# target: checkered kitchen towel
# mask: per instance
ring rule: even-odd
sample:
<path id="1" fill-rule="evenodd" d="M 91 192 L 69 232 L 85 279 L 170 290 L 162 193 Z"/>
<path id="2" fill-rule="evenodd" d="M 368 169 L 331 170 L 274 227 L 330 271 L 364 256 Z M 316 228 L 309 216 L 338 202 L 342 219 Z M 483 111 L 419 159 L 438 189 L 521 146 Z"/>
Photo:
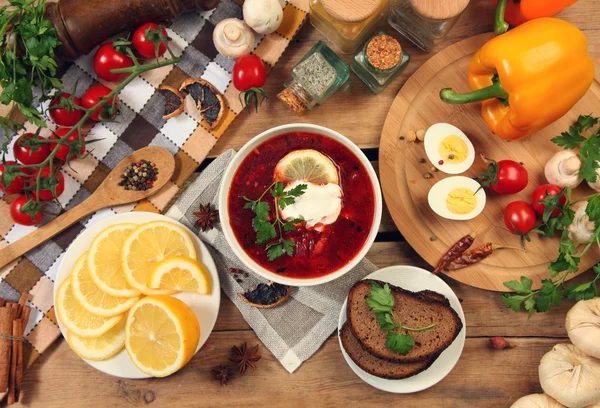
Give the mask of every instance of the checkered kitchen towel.
<path id="1" fill-rule="evenodd" d="M 53 284 L 63 254 L 75 237 L 87 227 L 113 214 L 133 210 L 162 212 L 242 109 L 238 100 L 238 94 L 230 80 L 234 61 L 225 58 L 218 53 L 212 42 L 212 33 L 215 25 L 226 17 L 242 17 L 241 7 L 232 0 L 222 0 L 217 8 L 207 12 L 193 12 L 183 15 L 166 29 L 172 39 L 171 50 L 183 60 L 176 67 L 170 66 L 147 72 L 130 83 L 119 95 L 121 112 L 116 122 L 91 124 L 89 138 L 104 139 L 92 145 L 93 151 L 86 159 L 72 162 L 73 169 L 64 168 L 65 191 L 59 198 L 60 204 L 69 210 L 90 196 L 118 162 L 135 150 L 150 145 L 164 147 L 175 155 L 178 170 L 166 187 L 147 201 L 121 207 L 102 210 L 76 224 L 24 256 L 21 260 L 0 271 L 0 297 L 16 301 L 23 292 L 30 292 L 31 318 L 26 330 L 25 358 L 29 366 L 59 335 L 53 305 Z M 190 96 L 186 100 L 186 113 L 166 121 L 162 119 L 164 100 L 157 90 L 162 83 L 178 88 L 182 81 L 190 77 L 201 77 L 212 83 L 223 94 L 228 106 L 217 129 L 209 130 L 194 108 Z M 270 66 L 274 65 L 306 19 L 308 11 L 308 0 L 280 0 L 284 6 L 283 21 L 277 32 L 265 36 L 257 35 L 254 53 L 259 56 Z M 65 90 L 71 90 L 78 81 L 78 97 L 94 82 L 99 82 L 93 70 L 94 51 L 62 69 L 61 77 Z M 9 215 L 9 205 L 15 196 L 2 196 L 0 200 L 0 248 L 21 238 L 36 228 L 14 225 Z M 42 135 L 46 137 L 55 126 L 49 121 Z M 0 144 L 7 138 L 0 129 Z M 34 130 L 31 125 L 25 124 L 27 131 Z M 48 222 L 51 218 L 46 216 L 42 223 Z M 12 159 L 12 147 L 7 158 Z"/>
<path id="2" fill-rule="evenodd" d="M 197 231 L 201 239 L 208 244 L 218 269 L 222 289 L 239 310 L 264 344 L 290 373 L 297 369 L 301 364 L 315 353 L 337 327 L 340 310 L 351 286 L 356 282 L 378 268 L 365 258 L 349 273 L 329 283 L 311 287 L 294 288 L 289 299 L 276 308 L 270 309 L 260 309 L 249 306 L 236 295 L 265 280 L 252 273 L 240 283 L 235 280 L 228 268 L 237 268 L 243 271 L 248 270 L 233 253 L 227 242 L 219 224 L 213 229 L 204 233 L 193 226 L 197 218 L 193 214 L 201 204 L 218 203 L 219 187 L 226 168 L 235 155 L 234 150 L 229 150 L 208 166 L 197 179 L 193 182 L 168 211 L 166 215 L 181 222 L 192 230 Z"/>

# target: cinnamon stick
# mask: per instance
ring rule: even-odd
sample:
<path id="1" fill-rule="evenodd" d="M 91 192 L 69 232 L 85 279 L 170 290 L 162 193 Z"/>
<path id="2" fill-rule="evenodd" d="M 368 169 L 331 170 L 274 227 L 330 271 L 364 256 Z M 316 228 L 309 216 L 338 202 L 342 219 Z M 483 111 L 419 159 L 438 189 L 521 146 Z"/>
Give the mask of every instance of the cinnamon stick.
<path id="1" fill-rule="evenodd" d="M 22 382 L 24 369 L 23 352 L 23 343 L 21 340 L 18 345 L 17 366 L 16 384 L 15 391 L 15 402 L 19 401 L 20 394 L 22 387 Z M 27 306 L 23 306 L 21 315 L 20 324 L 20 337 L 24 337 L 24 333 L 30 316 L 31 308 Z"/>
<path id="2" fill-rule="evenodd" d="M 20 344 L 20 341 L 12 339 L 12 343 L 11 362 L 10 368 L 9 385 L 7 400 L 8 405 L 15 403 L 16 379 L 17 375 L 17 366 L 18 344 Z M 20 329 L 20 320 L 13 320 L 12 325 L 12 337 L 19 337 Z"/>
<path id="3" fill-rule="evenodd" d="M 5 393 L 8 389 L 10 366 L 10 354 L 12 346 L 12 341 L 2 337 L 0 340 L 0 393 Z M 8 336 L 12 335 L 12 326 L 11 309 L 8 307 L 0 307 L 0 336 Z"/>

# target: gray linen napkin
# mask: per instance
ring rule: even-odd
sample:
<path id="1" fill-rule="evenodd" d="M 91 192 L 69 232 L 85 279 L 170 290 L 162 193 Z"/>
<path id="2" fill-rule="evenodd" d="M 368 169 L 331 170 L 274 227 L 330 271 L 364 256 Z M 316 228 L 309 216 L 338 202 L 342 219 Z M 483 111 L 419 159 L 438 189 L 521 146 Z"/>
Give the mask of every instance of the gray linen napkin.
<path id="1" fill-rule="evenodd" d="M 250 306 L 240 299 L 237 294 L 250 288 L 265 280 L 249 271 L 234 254 L 226 241 L 219 224 L 213 229 L 204 233 L 194 227 L 196 218 L 192 213 L 198 209 L 200 204 L 217 203 L 220 184 L 226 168 L 235 155 L 235 151 L 230 150 L 215 159 L 183 193 L 165 215 L 179 221 L 198 233 L 199 237 L 207 244 L 217 266 L 222 290 L 238 308 L 246 320 L 263 343 L 290 373 L 296 370 L 301 364 L 315 353 L 337 327 L 340 310 L 350 287 L 357 281 L 378 268 L 365 258 L 349 273 L 329 283 L 311 287 L 294 288 L 289 299 L 274 309 L 260 309 Z M 243 277 L 241 282 L 236 281 L 233 274 L 229 272 L 229 268 L 237 268 L 243 271 L 250 272 L 248 277 Z"/>

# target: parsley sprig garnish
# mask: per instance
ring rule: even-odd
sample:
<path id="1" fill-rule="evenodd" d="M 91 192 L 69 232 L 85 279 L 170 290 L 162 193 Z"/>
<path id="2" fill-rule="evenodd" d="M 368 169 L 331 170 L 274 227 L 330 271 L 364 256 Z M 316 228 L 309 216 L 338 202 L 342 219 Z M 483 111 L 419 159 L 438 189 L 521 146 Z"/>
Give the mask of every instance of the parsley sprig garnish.
<path id="1" fill-rule="evenodd" d="M 252 200 L 246 197 L 242 197 L 248 202 L 244 205 L 244 209 L 250 209 L 254 211 L 255 216 L 252 220 L 252 225 L 257 235 L 256 240 L 256 244 L 261 245 L 266 244 L 267 256 L 270 262 L 284 255 L 292 256 L 294 252 L 295 242 L 292 240 L 284 238 L 284 233 L 295 230 L 295 225 L 304 220 L 297 219 L 287 222 L 283 221 L 280 217 L 278 208 L 282 210 L 295 203 L 297 197 L 302 196 L 307 188 L 307 184 L 300 184 L 289 190 L 285 191 L 283 182 L 274 181 L 262 194 L 257 200 Z M 275 211 L 275 222 L 269 222 L 269 215 L 271 208 L 268 202 L 262 200 L 268 192 L 273 198 L 276 206 Z"/>
<path id="2" fill-rule="evenodd" d="M 591 281 L 579 284 L 565 284 L 566 280 L 569 275 L 578 271 L 581 260 L 594 246 L 600 247 L 600 192 L 571 203 L 571 189 L 566 188 L 562 193 L 556 196 L 549 196 L 540 201 L 546 206 L 541 225 L 537 227 L 534 231 L 545 237 L 552 237 L 557 231 L 561 231 L 561 238 L 558 257 L 548 265 L 550 279 L 543 279 L 540 290 L 532 290 L 532 279 L 522 276 L 520 280 L 514 280 L 503 284 L 516 292 L 501 295 L 505 305 L 515 311 L 519 311 L 523 305 L 530 318 L 534 312 L 546 312 L 553 306 L 559 306 L 563 298 L 574 300 L 585 300 L 593 298 L 598 295 L 597 283 L 600 279 L 600 263 L 594 267 L 595 276 Z M 570 208 L 574 203 L 587 199 L 586 215 L 597 225 L 594 233 L 589 240 L 577 242 L 569 239 L 567 227 L 574 221 L 575 212 Z M 559 197 L 565 193 L 568 198 L 564 206 L 559 205 Z M 558 209 L 562 212 L 556 217 L 550 216 L 554 209 Z"/>
<path id="3" fill-rule="evenodd" d="M 599 118 L 589 115 L 580 115 L 575 124 L 569 127 L 569 130 L 552 139 L 555 144 L 569 150 L 573 150 L 579 147 L 579 154 L 582 164 L 580 172 L 581 177 L 585 180 L 593 183 L 597 181 L 598 175 L 596 171 L 600 168 L 600 127 L 593 129 L 599 123 Z M 590 130 L 594 131 L 587 137 L 583 134 Z"/>
<path id="4" fill-rule="evenodd" d="M 370 294 L 372 295 L 365 300 L 376 316 L 382 331 L 387 331 L 386 340 L 386 347 L 390 349 L 395 353 L 406 355 L 411 351 L 415 343 L 413 337 L 407 332 L 414 331 L 422 331 L 429 330 L 437 325 L 433 324 L 419 328 L 413 328 L 405 326 L 397 319 L 393 312 L 395 301 L 389 285 L 386 283 L 383 287 L 374 281 L 371 281 L 372 288 Z"/>

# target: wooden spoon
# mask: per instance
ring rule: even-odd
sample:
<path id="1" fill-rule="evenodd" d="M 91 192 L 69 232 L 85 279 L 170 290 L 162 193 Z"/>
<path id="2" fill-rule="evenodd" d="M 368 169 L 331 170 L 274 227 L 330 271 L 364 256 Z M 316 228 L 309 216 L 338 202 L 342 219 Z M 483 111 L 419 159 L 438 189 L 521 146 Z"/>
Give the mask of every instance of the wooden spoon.
<path id="1" fill-rule="evenodd" d="M 152 195 L 162 188 L 171 178 L 175 169 L 175 161 L 171 153 L 160 147 L 149 146 L 136 151 L 121 161 L 109 174 L 92 195 L 83 202 L 72 209 L 66 212 L 17 241 L 0 250 L 0 269 L 40 244 L 51 238 L 77 221 L 94 212 L 101 209 L 139 201 Z M 159 172 L 153 187 L 145 191 L 126 190 L 118 184 L 126 167 L 142 160 L 147 160 L 155 164 Z"/>

